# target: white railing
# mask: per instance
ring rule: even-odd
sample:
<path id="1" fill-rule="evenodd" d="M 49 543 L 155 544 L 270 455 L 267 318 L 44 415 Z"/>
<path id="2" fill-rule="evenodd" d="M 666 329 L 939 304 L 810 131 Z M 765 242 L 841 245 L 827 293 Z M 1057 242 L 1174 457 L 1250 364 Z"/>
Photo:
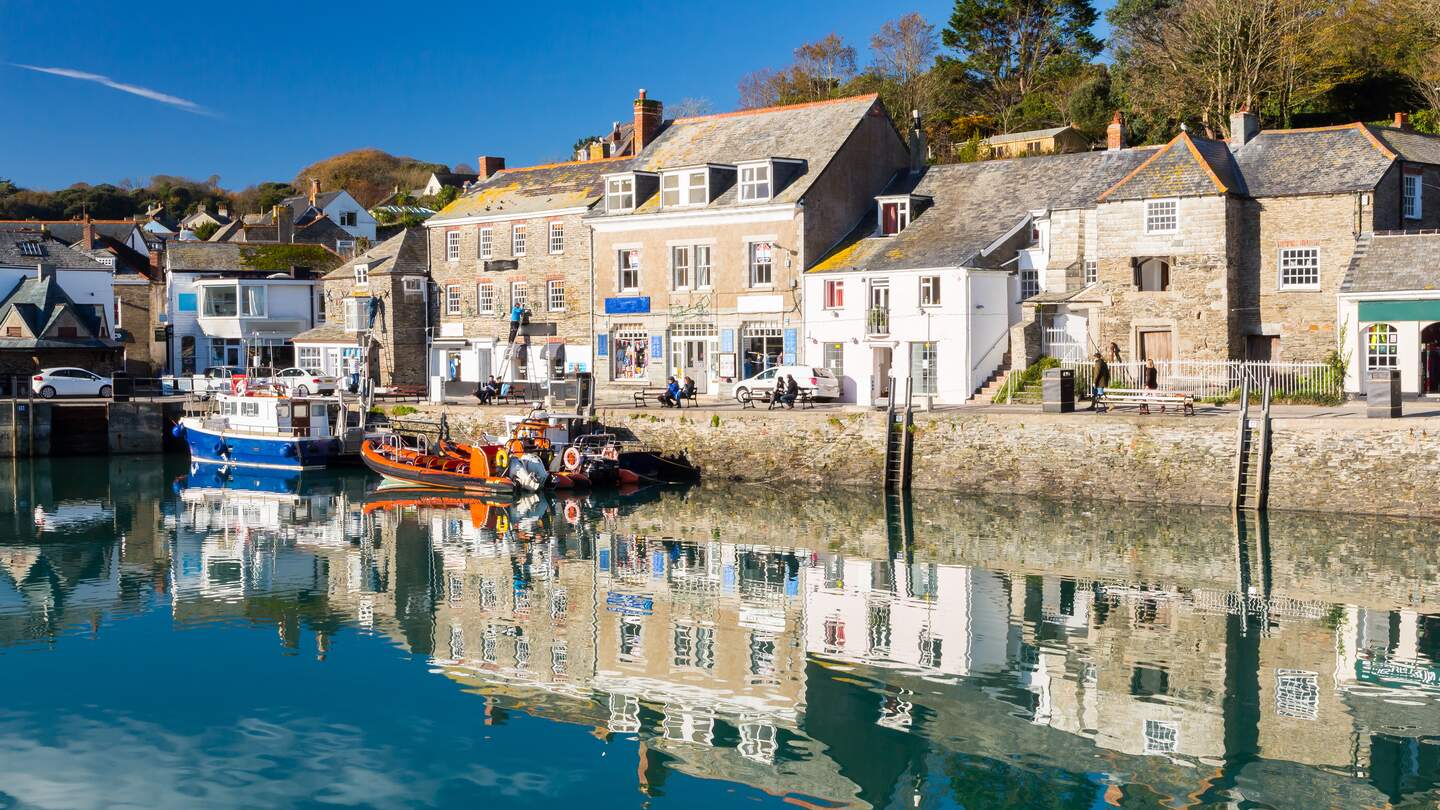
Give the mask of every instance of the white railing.
<path id="1" fill-rule="evenodd" d="M 1050 327 L 1042 330 L 1042 352 L 1048 356 L 1057 358 L 1062 361 L 1077 362 L 1084 361 L 1086 354 L 1086 346 L 1073 335 L 1063 328 Z"/>
<path id="2" fill-rule="evenodd" d="M 1158 388 L 1166 390 L 1190 392 L 1198 398 L 1214 398 L 1237 397 L 1244 376 L 1249 376 L 1252 392 L 1260 391 L 1268 378 L 1274 396 L 1278 398 L 1297 398 L 1332 399 L 1342 396 L 1342 381 L 1336 370 L 1328 364 L 1317 362 L 1271 362 L 1175 360 L 1156 362 Z M 1143 388 L 1144 363 L 1136 361 L 1108 363 L 1110 378 L 1109 388 Z M 1087 393 L 1093 385 L 1095 365 L 1093 360 L 1078 362 L 1062 360 L 1061 366 L 1076 370 L 1076 395 Z"/>

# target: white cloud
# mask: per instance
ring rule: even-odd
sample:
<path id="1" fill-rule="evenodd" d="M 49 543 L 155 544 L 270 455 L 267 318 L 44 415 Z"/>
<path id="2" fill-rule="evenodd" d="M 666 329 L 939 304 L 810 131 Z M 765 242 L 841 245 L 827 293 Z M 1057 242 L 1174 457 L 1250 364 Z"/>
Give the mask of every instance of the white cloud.
<path id="1" fill-rule="evenodd" d="M 107 87 L 169 105 L 194 114 L 212 116 L 216 114 L 193 101 L 164 93 L 146 87 L 118 82 L 106 76 L 68 68 L 54 67 L 45 67 L 19 63 L 10 63 L 13 67 L 70 78 L 98 83 Z"/>

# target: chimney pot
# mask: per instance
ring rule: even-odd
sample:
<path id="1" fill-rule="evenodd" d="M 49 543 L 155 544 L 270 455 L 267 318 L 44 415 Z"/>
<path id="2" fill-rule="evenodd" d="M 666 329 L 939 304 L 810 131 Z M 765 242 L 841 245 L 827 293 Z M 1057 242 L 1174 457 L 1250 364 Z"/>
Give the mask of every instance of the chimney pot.
<path id="1" fill-rule="evenodd" d="M 82 236 L 84 244 L 84 248 L 87 250 L 94 248 L 94 231 L 91 217 L 87 213 L 83 221 Z"/>
<path id="2" fill-rule="evenodd" d="M 1232 150 L 1238 150 L 1255 137 L 1259 132 L 1259 126 L 1258 117 L 1250 111 L 1249 105 L 1245 104 L 1230 116 L 1230 131 L 1229 144 Z"/>
<path id="3" fill-rule="evenodd" d="M 293 242 L 294 225 L 293 220 L 293 211 L 288 205 L 280 204 L 274 207 L 272 214 L 276 227 L 277 243 L 288 244 Z"/>
<path id="4" fill-rule="evenodd" d="M 1121 112 L 1117 110 L 1107 128 L 1107 149 L 1111 151 L 1125 149 L 1127 133 Z"/>
<path id="5" fill-rule="evenodd" d="M 311 206 L 315 206 L 320 190 L 320 183 L 319 178 L 311 177 L 308 198 L 309 203 Z"/>

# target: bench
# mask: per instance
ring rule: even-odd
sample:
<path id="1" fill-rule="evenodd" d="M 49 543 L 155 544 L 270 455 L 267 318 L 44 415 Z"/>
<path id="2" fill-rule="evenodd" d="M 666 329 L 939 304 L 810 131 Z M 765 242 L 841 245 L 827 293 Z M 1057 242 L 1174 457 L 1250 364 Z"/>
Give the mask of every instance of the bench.
<path id="1" fill-rule="evenodd" d="M 1129 406 L 1136 406 L 1144 411 L 1148 412 L 1150 406 L 1173 407 L 1185 415 L 1194 415 L 1194 395 L 1188 392 L 1142 389 L 1106 388 L 1100 397 L 1097 404 L 1106 408 Z"/>
<path id="2" fill-rule="evenodd" d="M 427 392 L 424 386 L 414 385 L 389 386 L 385 391 L 376 393 L 376 399 L 422 401 L 425 397 Z"/>

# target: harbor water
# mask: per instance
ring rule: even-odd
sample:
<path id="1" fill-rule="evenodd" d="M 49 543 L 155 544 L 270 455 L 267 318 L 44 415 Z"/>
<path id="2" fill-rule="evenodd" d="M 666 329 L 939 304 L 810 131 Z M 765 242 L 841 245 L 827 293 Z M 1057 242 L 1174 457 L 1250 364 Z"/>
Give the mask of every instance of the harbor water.
<path id="1" fill-rule="evenodd" d="M 722 484 L 497 503 L 377 487 L 364 470 L 295 475 L 191 466 L 182 458 L 118 457 L 0 464 L 0 808 L 149 807 L 680 807 L 1432 807 L 1440 798 L 1440 535 L 1424 521 L 1295 513 L 1237 519 L 1226 510 L 916 494 L 913 498 Z"/>

